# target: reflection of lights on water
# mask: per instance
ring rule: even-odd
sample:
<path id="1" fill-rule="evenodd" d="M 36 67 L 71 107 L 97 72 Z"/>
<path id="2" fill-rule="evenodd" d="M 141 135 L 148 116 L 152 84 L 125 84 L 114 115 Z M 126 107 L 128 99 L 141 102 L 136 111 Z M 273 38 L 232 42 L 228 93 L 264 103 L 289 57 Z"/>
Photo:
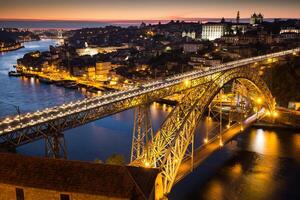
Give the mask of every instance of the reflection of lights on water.
<path id="1" fill-rule="evenodd" d="M 207 197 L 207 199 L 223 199 L 224 197 L 224 193 L 223 191 L 224 187 L 222 185 L 220 181 L 214 180 L 209 183 L 207 193 L 206 193 L 203 195 Z"/>
<path id="2" fill-rule="evenodd" d="M 239 163 L 235 164 L 230 170 L 230 174 L 235 178 L 238 178 L 242 173 L 242 165 Z"/>
<path id="3" fill-rule="evenodd" d="M 31 77 L 30 79 L 30 83 L 33 84 L 35 83 L 35 78 Z"/>
<path id="4" fill-rule="evenodd" d="M 280 147 L 278 141 L 277 135 L 273 132 L 267 131 L 265 131 L 261 129 L 257 129 L 256 132 L 252 132 L 251 135 L 251 141 L 252 145 L 251 145 L 253 150 L 259 153 L 267 155 L 277 155 Z"/>
<path id="5" fill-rule="evenodd" d="M 262 129 L 258 129 L 257 132 L 254 143 L 254 149 L 260 153 L 263 153 L 264 152 L 265 142 L 265 138 L 264 131 Z"/>
<path id="6" fill-rule="evenodd" d="M 158 109 L 160 109 L 167 112 L 171 112 L 173 108 L 173 107 L 166 104 L 160 104 L 156 102 L 154 102 L 151 106 L 150 108 L 152 113 L 153 110 L 154 114 L 156 114 Z"/>
<path id="7" fill-rule="evenodd" d="M 292 140 L 295 151 L 297 151 L 297 148 L 299 153 L 300 153 L 300 135 L 299 134 L 295 134 L 294 136 L 293 134 Z"/>

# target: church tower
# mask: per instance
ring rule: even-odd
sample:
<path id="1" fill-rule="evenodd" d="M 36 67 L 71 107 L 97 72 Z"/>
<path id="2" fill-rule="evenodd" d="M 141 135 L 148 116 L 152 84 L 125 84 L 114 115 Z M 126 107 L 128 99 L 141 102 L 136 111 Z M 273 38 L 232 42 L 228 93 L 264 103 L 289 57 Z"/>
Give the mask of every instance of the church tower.
<path id="1" fill-rule="evenodd" d="M 240 12 L 239 11 L 237 12 L 236 23 L 239 24 L 240 22 Z"/>

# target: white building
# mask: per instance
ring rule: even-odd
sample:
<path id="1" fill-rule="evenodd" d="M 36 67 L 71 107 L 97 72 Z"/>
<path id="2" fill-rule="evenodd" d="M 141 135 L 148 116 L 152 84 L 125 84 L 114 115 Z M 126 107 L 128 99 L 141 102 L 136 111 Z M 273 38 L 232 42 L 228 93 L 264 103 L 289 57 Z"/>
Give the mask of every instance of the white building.
<path id="1" fill-rule="evenodd" d="M 263 15 L 260 13 L 257 15 L 255 12 L 252 16 L 251 14 L 250 23 L 251 25 L 255 25 L 263 23 Z"/>
<path id="2" fill-rule="evenodd" d="M 281 28 L 280 33 L 280 34 L 289 33 L 295 33 L 300 34 L 300 28 L 290 27 L 283 27 L 285 28 Z"/>
<path id="3" fill-rule="evenodd" d="M 196 32 L 194 31 L 183 31 L 182 33 L 182 37 L 186 37 L 194 39 L 196 38 Z"/>
<path id="4" fill-rule="evenodd" d="M 207 40 L 214 40 L 221 37 L 226 34 L 227 24 L 223 23 L 205 23 L 207 24 L 203 24 L 202 29 L 202 39 Z"/>

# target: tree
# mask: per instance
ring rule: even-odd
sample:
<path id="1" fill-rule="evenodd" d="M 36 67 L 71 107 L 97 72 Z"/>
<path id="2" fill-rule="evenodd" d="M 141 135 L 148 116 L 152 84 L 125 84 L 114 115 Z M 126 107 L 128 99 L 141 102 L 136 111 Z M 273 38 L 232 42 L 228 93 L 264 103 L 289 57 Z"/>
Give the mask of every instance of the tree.
<path id="1" fill-rule="evenodd" d="M 115 154 L 112 155 L 106 159 L 106 164 L 120 165 L 124 165 L 125 163 L 125 159 L 123 155 Z"/>
<path id="2" fill-rule="evenodd" d="M 98 158 L 95 158 L 94 162 L 98 164 L 102 164 L 104 162 Z"/>

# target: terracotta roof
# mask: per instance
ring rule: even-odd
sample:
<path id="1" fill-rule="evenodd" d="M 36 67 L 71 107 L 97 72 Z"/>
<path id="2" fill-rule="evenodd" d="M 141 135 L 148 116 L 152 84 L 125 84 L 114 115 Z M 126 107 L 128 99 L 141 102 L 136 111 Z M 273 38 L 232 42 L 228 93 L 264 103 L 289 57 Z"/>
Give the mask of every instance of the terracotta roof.
<path id="1" fill-rule="evenodd" d="M 126 166 L 99 164 L 86 162 L 51 159 L 47 158 L 29 157 L 16 154 L 0 153 L 0 183 L 9 184 L 19 186 L 45 189 L 66 192 L 82 193 L 107 196 L 114 197 L 136 199 L 149 199 L 150 196 L 154 188 L 155 180 L 158 173 L 158 169 L 149 169 Z"/>

